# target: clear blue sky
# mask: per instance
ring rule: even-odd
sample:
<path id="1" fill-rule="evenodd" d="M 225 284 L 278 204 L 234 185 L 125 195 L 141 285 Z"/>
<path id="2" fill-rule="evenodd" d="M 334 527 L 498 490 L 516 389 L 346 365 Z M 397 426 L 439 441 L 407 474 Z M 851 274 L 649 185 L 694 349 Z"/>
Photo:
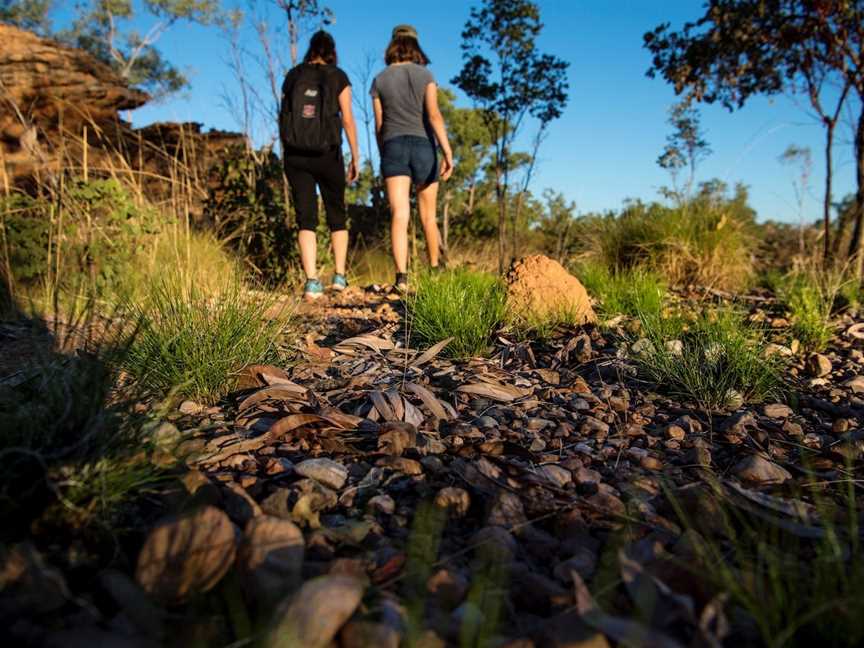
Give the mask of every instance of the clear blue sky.
<path id="1" fill-rule="evenodd" d="M 538 47 L 570 61 L 570 100 L 564 116 L 553 124 L 543 148 L 533 189 L 538 193 L 550 186 L 576 202 L 580 212 L 618 208 L 625 198 L 655 199 L 659 186 L 670 183 L 667 174 L 655 164 L 669 130 L 665 121 L 667 108 L 675 99 L 672 89 L 661 80 L 645 77 L 650 55 L 642 47 L 642 33 L 667 20 L 675 27 L 700 15 L 700 0 L 540 0 L 544 28 Z M 819 218 L 823 180 L 822 129 L 806 112 L 803 100 L 781 97 L 755 100 L 734 114 L 717 105 L 702 107 L 703 125 L 714 154 L 700 166 L 697 180 L 717 177 L 731 184 L 741 180 L 751 188 L 751 202 L 761 217 L 798 222 L 799 214 L 792 184 L 799 172 L 777 160 L 789 144 L 811 147 L 813 159 L 810 196 L 805 203 L 805 218 L 812 220 Z M 368 51 L 382 53 L 393 25 L 407 21 L 419 29 L 422 44 L 432 60 L 431 70 L 445 87 L 461 65 L 460 34 L 472 3 L 460 0 L 409 2 L 405 0 L 324 0 L 335 13 L 336 23 L 329 28 L 335 36 L 342 66 L 350 73 Z M 157 43 L 168 59 L 189 74 L 192 88 L 181 97 L 131 113 L 135 125 L 164 120 L 198 121 L 209 127 L 232 130 L 238 127 L 219 97 L 234 83 L 226 64 L 228 48 L 216 30 L 178 24 Z M 854 171 L 849 125 L 842 125 L 836 159 L 836 198 L 853 191 Z M 264 89 L 265 81 L 252 75 L 250 80 Z M 462 97 L 460 105 L 471 105 Z"/>

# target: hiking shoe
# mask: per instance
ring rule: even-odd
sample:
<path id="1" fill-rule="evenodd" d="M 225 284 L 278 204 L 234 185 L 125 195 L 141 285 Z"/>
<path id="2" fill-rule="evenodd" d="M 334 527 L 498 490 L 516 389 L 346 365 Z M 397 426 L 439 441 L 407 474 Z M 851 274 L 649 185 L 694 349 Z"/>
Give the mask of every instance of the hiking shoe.
<path id="1" fill-rule="evenodd" d="M 406 292 L 408 288 L 408 277 L 407 273 L 400 273 L 396 272 L 396 278 L 394 284 L 395 289 L 400 292 Z"/>
<path id="2" fill-rule="evenodd" d="M 323 287 L 319 279 L 307 279 L 304 289 L 304 298 L 308 301 L 313 301 L 323 296 Z"/>
<path id="3" fill-rule="evenodd" d="M 333 276 L 331 283 L 330 288 L 335 291 L 340 292 L 346 289 L 348 284 L 345 275 L 336 273 Z"/>

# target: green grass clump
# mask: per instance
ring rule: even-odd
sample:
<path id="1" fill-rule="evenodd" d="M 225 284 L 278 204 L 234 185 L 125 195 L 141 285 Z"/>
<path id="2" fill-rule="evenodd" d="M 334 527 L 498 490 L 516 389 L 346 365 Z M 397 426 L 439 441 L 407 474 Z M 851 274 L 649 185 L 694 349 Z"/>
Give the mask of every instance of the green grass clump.
<path id="1" fill-rule="evenodd" d="M 864 553 L 861 542 L 854 483 L 850 482 L 815 496 L 813 505 L 803 519 L 752 516 L 733 506 L 722 496 L 705 491 L 703 497 L 715 500 L 710 509 L 722 512 L 716 519 L 725 521 L 723 533 L 711 533 L 704 522 L 691 513 L 673 491 L 667 495 L 683 527 L 696 532 L 689 535 L 691 555 L 681 565 L 729 599 L 726 609 L 738 609 L 738 623 L 733 623 L 733 635 L 728 638 L 731 645 L 761 645 L 777 648 L 809 647 L 815 645 L 830 647 L 860 646 L 864 640 L 864 600 L 859 593 L 864 578 Z M 797 523 L 799 528 L 809 530 L 811 538 L 783 529 L 787 523 Z M 799 493 L 798 503 L 806 498 L 807 493 Z M 743 628 L 748 636 L 738 636 Z"/>
<path id="2" fill-rule="evenodd" d="M 124 360 L 124 367 L 149 390 L 159 393 L 193 398 L 205 402 L 213 402 L 235 388 L 235 373 L 248 364 L 276 362 L 279 357 L 277 340 L 286 323 L 286 317 L 270 319 L 265 316 L 272 303 L 246 294 L 235 281 L 213 293 L 201 291 L 194 285 L 175 279 L 154 282 L 147 298 L 132 307 L 141 322 L 133 344 Z"/>
<path id="3" fill-rule="evenodd" d="M 490 347 L 490 340 L 493 334 L 504 322 L 506 315 L 506 293 L 501 281 L 491 274 L 463 269 L 455 269 L 436 274 L 423 275 L 419 278 L 416 293 L 408 303 L 412 339 L 424 345 L 431 345 L 444 339 L 454 338 L 443 352 L 452 357 L 463 358 L 488 355 Z"/>
<path id="4" fill-rule="evenodd" d="M 766 356 L 766 347 L 762 332 L 747 323 L 739 313 L 724 311 L 700 314 L 692 322 L 681 318 L 659 318 L 645 317 L 641 319 L 643 337 L 634 352 L 633 358 L 642 377 L 674 397 L 694 403 L 707 411 L 713 411 L 733 407 L 742 402 L 759 402 L 783 395 L 782 362 L 777 356 Z"/>
<path id="5" fill-rule="evenodd" d="M 770 278 L 773 290 L 789 311 L 791 318 L 791 334 L 807 351 L 821 351 L 827 346 L 833 334 L 834 327 L 832 321 L 834 305 L 844 283 L 841 273 L 815 268 L 811 268 L 791 273 L 780 277 L 775 276 Z"/>
<path id="6" fill-rule="evenodd" d="M 592 296 L 599 301 L 598 309 L 604 317 L 609 318 L 619 315 L 659 317 L 667 289 L 660 277 L 654 273 L 641 268 L 634 268 L 615 271 L 606 266 L 596 262 L 588 262 L 579 266 L 575 273 Z"/>

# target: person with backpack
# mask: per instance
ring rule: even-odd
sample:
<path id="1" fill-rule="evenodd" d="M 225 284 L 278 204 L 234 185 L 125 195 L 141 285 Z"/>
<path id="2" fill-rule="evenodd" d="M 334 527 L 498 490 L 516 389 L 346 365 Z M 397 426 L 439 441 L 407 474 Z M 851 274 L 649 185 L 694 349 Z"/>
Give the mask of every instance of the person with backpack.
<path id="1" fill-rule="evenodd" d="M 438 269 L 440 244 L 436 215 L 436 206 L 439 180 L 447 180 L 453 172 L 453 157 L 444 121 L 438 105 L 437 86 L 433 75 L 426 67 L 430 62 L 420 46 L 416 29 L 408 24 L 395 27 L 385 54 L 386 67 L 374 80 L 371 88 L 381 166 L 391 211 L 391 238 L 396 274 L 395 287 L 401 291 L 407 290 L 408 236 L 411 185 L 415 186 L 420 217 L 425 236 L 430 266 Z M 437 158 L 438 145 L 443 157 L 439 174 Z"/>
<path id="2" fill-rule="evenodd" d="M 352 110 L 351 85 L 346 73 L 338 67 L 335 41 L 330 34 L 322 30 L 313 35 L 302 63 L 290 70 L 284 79 L 279 119 L 279 128 L 283 151 L 284 170 L 290 187 L 299 227 L 298 240 L 302 265 L 306 278 L 303 297 L 311 301 L 323 296 L 323 286 L 317 274 L 317 239 L 318 210 L 316 186 L 320 191 L 332 240 L 335 268 L 330 288 L 339 292 L 347 287 L 346 264 L 349 238 L 346 225 L 345 182 L 353 183 L 359 177 L 358 160 L 357 129 Z M 351 157 L 346 173 L 342 151 L 342 129 L 348 138 Z"/>

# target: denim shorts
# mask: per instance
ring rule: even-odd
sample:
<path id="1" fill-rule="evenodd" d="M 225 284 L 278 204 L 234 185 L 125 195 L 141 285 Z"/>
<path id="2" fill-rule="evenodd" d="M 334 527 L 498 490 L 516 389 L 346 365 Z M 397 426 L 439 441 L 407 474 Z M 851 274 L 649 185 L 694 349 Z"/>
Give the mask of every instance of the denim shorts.
<path id="1" fill-rule="evenodd" d="M 384 141 L 381 163 L 381 171 L 384 178 L 400 176 L 409 176 L 415 185 L 422 186 L 435 182 L 438 178 L 437 152 L 434 142 L 428 138 L 409 135 L 402 135 Z"/>

